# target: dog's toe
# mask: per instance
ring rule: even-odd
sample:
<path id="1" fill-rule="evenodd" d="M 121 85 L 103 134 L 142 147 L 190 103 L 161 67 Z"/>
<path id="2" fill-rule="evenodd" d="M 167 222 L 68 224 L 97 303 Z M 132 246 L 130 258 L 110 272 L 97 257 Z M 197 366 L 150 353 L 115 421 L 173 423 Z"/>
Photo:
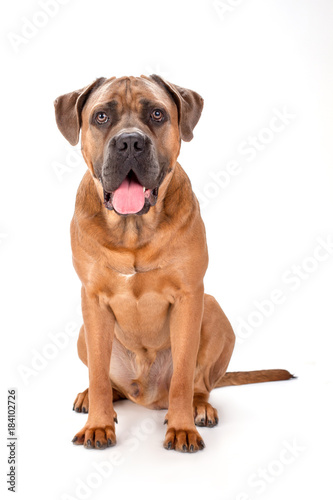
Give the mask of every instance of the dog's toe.
<path id="1" fill-rule="evenodd" d="M 89 389 L 87 389 L 81 393 L 78 394 L 74 402 L 73 409 L 75 411 L 79 413 L 81 412 L 84 413 L 88 413 L 89 407 Z"/>

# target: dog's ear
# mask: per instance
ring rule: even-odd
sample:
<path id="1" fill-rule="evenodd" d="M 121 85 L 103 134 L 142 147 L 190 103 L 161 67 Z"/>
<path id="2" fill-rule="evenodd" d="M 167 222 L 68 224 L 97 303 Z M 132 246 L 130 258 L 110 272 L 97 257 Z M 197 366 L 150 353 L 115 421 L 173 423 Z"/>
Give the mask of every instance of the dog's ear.
<path id="1" fill-rule="evenodd" d="M 152 74 L 150 78 L 165 89 L 171 96 L 177 105 L 178 111 L 178 120 L 181 139 L 187 142 L 191 141 L 193 137 L 193 130 L 198 122 L 202 112 L 204 100 L 199 94 L 193 91 L 168 82 L 158 75 Z"/>
<path id="2" fill-rule="evenodd" d="M 56 119 L 57 125 L 60 131 L 73 147 L 78 143 L 81 125 L 81 115 L 84 105 L 88 98 L 94 90 L 104 83 L 107 78 L 98 78 L 91 84 L 83 88 L 58 97 L 54 102 Z"/>

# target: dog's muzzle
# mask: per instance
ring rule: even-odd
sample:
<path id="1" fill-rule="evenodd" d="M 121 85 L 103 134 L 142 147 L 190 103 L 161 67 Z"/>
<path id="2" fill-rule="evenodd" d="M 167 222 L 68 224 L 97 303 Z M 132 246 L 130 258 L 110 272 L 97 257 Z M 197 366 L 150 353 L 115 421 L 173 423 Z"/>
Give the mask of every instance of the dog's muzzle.
<path id="1" fill-rule="evenodd" d="M 115 165 L 115 171 L 110 173 L 110 177 L 117 180 L 118 187 L 113 190 L 104 187 L 104 204 L 107 209 L 113 210 L 120 215 L 130 215 L 134 214 L 141 215 L 147 213 L 151 206 L 156 204 L 158 193 L 158 185 L 152 188 L 152 181 L 151 176 L 156 177 L 156 172 L 159 168 L 152 161 L 151 156 L 150 143 L 147 147 L 147 138 L 139 132 L 132 132 L 128 133 L 122 133 L 112 139 L 112 155 L 110 163 Z"/>

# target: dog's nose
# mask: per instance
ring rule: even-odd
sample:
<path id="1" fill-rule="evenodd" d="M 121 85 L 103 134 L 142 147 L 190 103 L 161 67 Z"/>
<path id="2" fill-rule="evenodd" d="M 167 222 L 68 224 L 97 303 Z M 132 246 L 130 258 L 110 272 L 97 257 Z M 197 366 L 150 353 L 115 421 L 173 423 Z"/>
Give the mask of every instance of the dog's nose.
<path id="1" fill-rule="evenodd" d="M 115 144 L 117 151 L 125 155 L 136 155 L 144 150 L 144 143 L 145 143 L 143 135 L 137 132 L 132 132 L 130 133 L 123 133 L 118 136 L 116 140 Z"/>

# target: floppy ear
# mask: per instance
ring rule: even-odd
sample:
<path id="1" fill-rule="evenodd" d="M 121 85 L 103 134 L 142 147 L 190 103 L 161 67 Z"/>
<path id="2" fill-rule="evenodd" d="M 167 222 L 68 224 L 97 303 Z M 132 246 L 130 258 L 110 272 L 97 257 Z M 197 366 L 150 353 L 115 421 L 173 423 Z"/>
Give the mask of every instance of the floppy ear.
<path id="1" fill-rule="evenodd" d="M 79 136 L 81 125 L 81 113 L 85 103 L 93 91 L 101 85 L 107 78 L 98 78 L 88 86 L 70 93 L 60 96 L 54 101 L 56 122 L 60 131 L 69 142 L 73 146 L 77 144 L 79 140 Z"/>
<path id="2" fill-rule="evenodd" d="M 172 84 L 166 81 L 158 75 L 153 74 L 149 77 L 168 91 L 178 107 L 178 120 L 181 139 L 187 142 L 191 141 L 193 137 L 193 130 L 198 122 L 202 112 L 204 100 L 199 94 L 194 91 Z"/>

